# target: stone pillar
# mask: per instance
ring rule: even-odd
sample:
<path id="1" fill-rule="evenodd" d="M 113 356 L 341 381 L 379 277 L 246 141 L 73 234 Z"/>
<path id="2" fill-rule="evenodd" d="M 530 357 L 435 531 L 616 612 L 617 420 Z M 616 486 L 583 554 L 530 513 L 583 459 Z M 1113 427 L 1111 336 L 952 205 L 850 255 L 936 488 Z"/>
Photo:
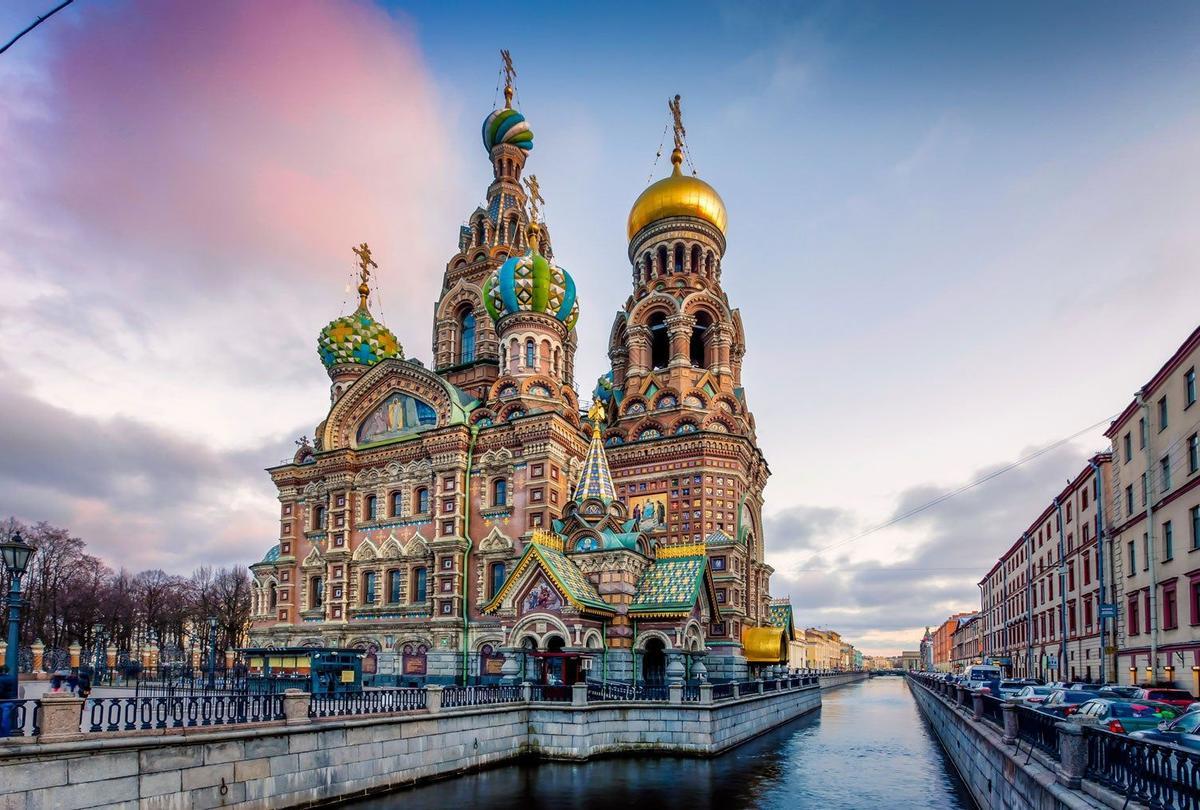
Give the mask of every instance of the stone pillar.
<path id="1" fill-rule="evenodd" d="M 530 702 L 532 698 L 532 685 L 527 681 L 521 684 L 522 701 L 526 702 Z"/>
<path id="2" fill-rule="evenodd" d="M 427 710 L 430 713 L 439 713 L 441 710 L 443 686 L 439 685 L 425 685 L 426 692 Z"/>
<path id="3" fill-rule="evenodd" d="M 1059 783 L 1071 789 L 1079 789 L 1087 764 L 1087 748 L 1082 724 L 1067 721 L 1055 723 L 1058 735 L 1059 765 L 1056 770 L 1056 778 Z"/>
<path id="4" fill-rule="evenodd" d="M 1020 703 L 1016 699 L 1010 698 L 1005 700 L 1002 707 L 1004 732 L 1003 733 L 1003 741 L 1007 744 L 1014 744 L 1018 735 L 1018 722 L 1017 707 Z"/>
<path id="5" fill-rule="evenodd" d="M 502 682 L 509 685 L 516 683 L 520 674 L 521 667 L 518 658 L 520 654 L 518 648 L 503 648 L 499 651 L 504 655 L 504 661 L 501 668 Z"/>
<path id="6" fill-rule="evenodd" d="M 971 703 L 973 719 L 977 721 L 982 720 L 983 716 L 983 691 L 980 689 L 971 690 Z"/>
<path id="7" fill-rule="evenodd" d="M 959 706 L 963 706 L 967 705 L 966 694 L 967 696 L 967 689 L 961 684 L 955 686 L 955 701 Z"/>
<path id="8" fill-rule="evenodd" d="M 70 666 L 73 671 L 77 671 L 80 665 L 80 660 L 82 648 L 78 642 L 73 642 L 68 648 L 70 659 Z"/>
<path id="9" fill-rule="evenodd" d="M 79 736 L 83 699 L 67 693 L 47 693 L 41 699 L 42 712 L 40 741 L 48 742 Z"/>
<path id="10" fill-rule="evenodd" d="M 740 697 L 740 687 L 738 683 L 734 682 L 732 685 L 732 698 L 736 699 Z"/>
<path id="11" fill-rule="evenodd" d="M 678 654 L 671 654 L 669 663 L 666 668 L 666 676 L 669 686 L 682 685 L 685 673 L 685 668 Z"/>
<path id="12" fill-rule="evenodd" d="M 672 705 L 682 705 L 683 685 L 676 683 L 671 683 L 668 688 L 669 694 L 669 703 Z"/>
<path id="13" fill-rule="evenodd" d="M 283 705 L 286 725 L 295 725 L 306 724 L 310 722 L 309 711 L 312 695 L 299 689 L 289 688 L 284 693 Z"/>
<path id="14" fill-rule="evenodd" d="M 701 705 L 712 705 L 713 701 L 713 684 L 706 682 L 702 682 L 699 687 L 700 701 L 699 701 Z"/>
<path id="15" fill-rule="evenodd" d="M 572 706 L 584 706 L 588 705 L 587 686 L 586 682 L 572 684 Z"/>
<path id="16" fill-rule="evenodd" d="M 31 646 L 33 659 L 32 666 L 32 671 L 35 673 L 43 671 L 43 663 L 45 647 L 44 643 L 38 638 Z"/>
<path id="17" fill-rule="evenodd" d="M 106 649 L 106 658 L 107 668 L 111 671 L 115 669 L 118 651 L 116 646 L 114 644 L 110 644 Z"/>

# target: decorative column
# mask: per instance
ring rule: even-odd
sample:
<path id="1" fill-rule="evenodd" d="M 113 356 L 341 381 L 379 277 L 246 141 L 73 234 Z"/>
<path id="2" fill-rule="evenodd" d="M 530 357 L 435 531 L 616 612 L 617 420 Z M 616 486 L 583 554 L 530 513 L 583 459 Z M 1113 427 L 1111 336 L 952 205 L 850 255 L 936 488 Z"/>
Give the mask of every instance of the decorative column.
<path id="1" fill-rule="evenodd" d="M 45 644 L 38 638 L 31 646 L 32 654 L 33 658 L 32 669 L 34 673 L 43 672 Z"/>
<path id="2" fill-rule="evenodd" d="M 680 313 L 666 319 L 670 345 L 670 352 L 669 367 L 690 367 L 690 342 L 693 329 L 696 323 L 696 318 L 691 315 Z"/>
<path id="3" fill-rule="evenodd" d="M 285 691 L 283 701 L 284 705 L 285 725 L 292 725 L 306 724 L 310 722 L 309 711 L 311 700 L 311 694 L 299 689 L 290 688 Z"/>
<path id="4" fill-rule="evenodd" d="M 1004 732 L 1003 733 L 1003 741 L 1007 744 L 1015 744 L 1018 734 L 1018 724 L 1017 707 L 1019 703 L 1016 699 L 1010 698 L 1005 700 L 1002 707 Z"/>
<path id="5" fill-rule="evenodd" d="M 643 376 L 649 372 L 650 335 L 648 327 L 637 325 L 628 327 L 627 334 L 627 343 L 629 351 L 629 361 L 628 376 L 633 377 Z"/>
<path id="6" fill-rule="evenodd" d="M 427 711 L 432 714 L 441 712 L 443 686 L 439 685 L 425 685 L 426 695 Z"/>
<path id="7" fill-rule="evenodd" d="M 504 661 L 501 668 L 502 681 L 504 684 L 511 685 L 516 683 L 521 673 L 521 667 L 518 659 L 520 651 L 516 648 L 503 648 L 499 651 L 504 655 Z"/>
<path id="8" fill-rule="evenodd" d="M 983 714 L 983 691 L 980 689 L 971 690 L 971 701 L 973 719 L 977 721 L 982 720 Z"/>
<path id="9" fill-rule="evenodd" d="M 106 649 L 106 661 L 108 670 L 111 671 L 115 669 L 116 665 L 118 651 L 115 644 L 110 644 Z"/>
<path id="10" fill-rule="evenodd" d="M 1058 734 L 1059 765 L 1056 771 L 1056 780 L 1061 784 L 1071 789 L 1079 789 L 1086 770 L 1087 758 L 1087 750 L 1083 727 L 1079 722 L 1064 721 L 1055 724 Z"/>
<path id="11" fill-rule="evenodd" d="M 82 649 L 81 646 L 78 642 L 74 642 L 68 646 L 68 650 L 70 659 L 70 666 L 73 671 L 77 671 L 80 665 L 80 658 Z"/>
<path id="12" fill-rule="evenodd" d="M 42 712 L 40 741 L 46 742 L 79 736 L 83 699 L 65 692 L 44 694 L 41 699 Z"/>

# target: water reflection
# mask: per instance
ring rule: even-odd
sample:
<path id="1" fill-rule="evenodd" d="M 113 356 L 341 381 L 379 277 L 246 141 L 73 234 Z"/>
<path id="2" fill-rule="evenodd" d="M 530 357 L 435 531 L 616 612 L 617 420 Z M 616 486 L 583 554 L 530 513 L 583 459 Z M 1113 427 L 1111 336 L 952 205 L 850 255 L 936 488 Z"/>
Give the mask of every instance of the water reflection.
<path id="1" fill-rule="evenodd" d="M 507 766 L 354 803 L 355 809 L 402 808 L 409 810 L 484 807 L 494 810 L 648 807 L 657 810 L 710 810 L 749 807 L 779 810 L 803 808 L 923 807 L 938 810 L 974 806 L 919 713 L 901 678 L 879 678 L 826 693 L 822 710 L 757 738 L 718 758 L 700 759 L 640 755 L 603 759 L 580 764 L 538 763 Z"/>

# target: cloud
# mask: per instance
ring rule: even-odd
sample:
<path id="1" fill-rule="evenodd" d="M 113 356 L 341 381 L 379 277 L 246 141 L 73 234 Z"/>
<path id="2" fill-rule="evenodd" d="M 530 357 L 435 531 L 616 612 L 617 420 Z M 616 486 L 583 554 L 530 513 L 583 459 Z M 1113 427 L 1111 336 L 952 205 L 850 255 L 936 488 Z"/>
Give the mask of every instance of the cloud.
<path id="1" fill-rule="evenodd" d="M 855 546 L 870 539 L 824 551 L 819 548 L 795 565 L 779 567 L 772 581 L 773 596 L 790 596 L 799 624 L 832 627 L 871 652 L 887 653 L 916 646 L 924 626 L 938 623 L 952 612 L 979 609 L 977 582 L 1086 462 L 1087 454 L 1080 446 L 1067 444 L 906 520 L 900 527 L 879 532 L 892 551 L 887 561 L 864 559 Z M 892 518 L 899 517 L 959 486 L 924 484 L 905 488 L 897 497 Z M 813 550 L 812 534 L 793 533 L 781 548 L 773 534 L 768 534 L 768 548 L 772 551 L 795 549 Z M 833 513 L 843 523 L 852 519 L 836 509 L 791 508 L 779 515 L 797 515 L 797 523 L 806 530 L 815 524 L 802 518 L 813 511 Z M 1000 469 L 1009 462 L 1000 462 L 977 470 L 968 480 L 976 480 Z M 788 519 L 778 523 L 787 536 Z"/>
<path id="2" fill-rule="evenodd" d="M 839 508 L 801 505 L 787 508 L 764 518 L 766 532 L 772 551 L 796 551 L 813 549 L 822 542 L 837 539 L 831 536 L 834 531 L 845 531 L 850 523 L 851 516 L 849 512 Z"/>

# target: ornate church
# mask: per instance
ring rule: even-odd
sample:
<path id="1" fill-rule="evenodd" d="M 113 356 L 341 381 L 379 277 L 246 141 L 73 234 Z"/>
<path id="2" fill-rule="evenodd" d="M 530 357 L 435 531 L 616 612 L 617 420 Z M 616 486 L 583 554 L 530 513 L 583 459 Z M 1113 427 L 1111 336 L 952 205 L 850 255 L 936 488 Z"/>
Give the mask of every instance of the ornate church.
<path id="1" fill-rule="evenodd" d="M 534 132 L 512 103 L 514 71 L 505 52 L 505 104 L 484 119 L 481 138 L 494 172 L 485 200 L 461 226 L 434 312 L 432 368 L 410 357 L 370 309 L 376 264 L 367 245 L 357 246 L 359 306 L 320 331 L 317 350 L 331 382 L 329 410 L 310 441 L 302 440 L 292 462 L 269 469 L 281 503 L 279 540 L 253 567 L 253 647 L 338 647 L 363 649 L 366 678 L 375 684 L 472 683 L 525 679 L 552 684 L 588 679 L 655 684 L 671 678 L 726 680 L 787 662 L 787 633 L 772 606 L 762 532 L 762 492 L 769 474 L 741 383 L 745 340 L 741 317 L 721 288 L 727 217 L 723 201 L 708 183 L 683 171 L 685 141 L 678 95 L 670 104 L 675 134 L 671 173 L 639 194 L 627 218 L 632 291 L 613 321 L 608 351 L 612 368 L 598 382 L 583 413 L 573 376 L 580 302 L 573 277 L 556 262 L 536 177 L 525 174 Z"/>

